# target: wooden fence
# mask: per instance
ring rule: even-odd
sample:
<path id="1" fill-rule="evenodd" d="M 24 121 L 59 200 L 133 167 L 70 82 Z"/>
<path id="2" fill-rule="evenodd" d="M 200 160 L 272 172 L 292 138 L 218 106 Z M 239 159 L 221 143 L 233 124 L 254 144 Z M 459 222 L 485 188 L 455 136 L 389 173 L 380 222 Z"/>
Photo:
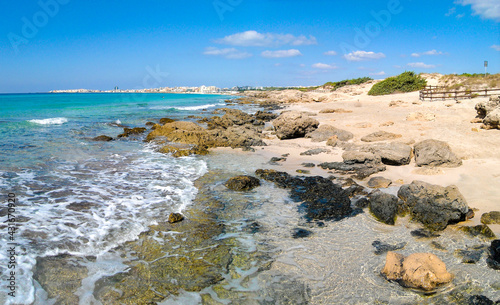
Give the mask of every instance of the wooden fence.
<path id="1" fill-rule="evenodd" d="M 473 89 L 459 90 L 455 90 L 449 89 L 445 87 L 439 86 L 426 86 L 424 89 L 420 91 L 420 100 L 424 100 L 428 99 L 433 100 L 457 99 L 462 98 L 487 97 L 488 96 L 500 94 L 500 88 Z"/>

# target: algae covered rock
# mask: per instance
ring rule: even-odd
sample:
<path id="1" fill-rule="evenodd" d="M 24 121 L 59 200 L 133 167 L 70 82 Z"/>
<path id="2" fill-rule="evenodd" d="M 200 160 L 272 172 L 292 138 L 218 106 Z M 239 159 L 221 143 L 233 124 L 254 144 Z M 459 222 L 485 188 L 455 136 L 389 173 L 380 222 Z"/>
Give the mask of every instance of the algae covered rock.
<path id="1" fill-rule="evenodd" d="M 124 132 L 123 133 L 118 135 L 117 137 L 119 138 L 128 137 L 132 135 L 139 135 L 145 132 L 146 130 L 146 128 L 142 127 L 138 127 L 134 128 L 124 128 Z"/>
<path id="2" fill-rule="evenodd" d="M 176 223 L 181 221 L 185 218 L 184 217 L 182 214 L 178 213 L 171 213 L 168 218 L 168 222 L 171 223 Z"/>
<path id="3" fill-rule="evenodd" d="M 486 224 L 500 224 L 500 211 L 490 211 L 492 212 L 485 213 L 481 215 L 481 223 Z"/>
<path id="4" fill-rule="evenodd" d="M 247 191 L 251 190 L 256 187 L 260 186 L 260 182 L 257 178 L 250 176 L 240 175 L 242 176 L 237 176 L 230 179 L 225 183 L 225 186 L 230 189 L 236 191 Z"/>
<path id="5" fill-rule="evenodd" d="M 389 194 L 377 190 L 369 194 L 369 208 L 371 213 L 380 221 L 386 224 L 393 225 L 395 224 L 395 221 L 398 210 L 399 200 L 396 196 Z"/>

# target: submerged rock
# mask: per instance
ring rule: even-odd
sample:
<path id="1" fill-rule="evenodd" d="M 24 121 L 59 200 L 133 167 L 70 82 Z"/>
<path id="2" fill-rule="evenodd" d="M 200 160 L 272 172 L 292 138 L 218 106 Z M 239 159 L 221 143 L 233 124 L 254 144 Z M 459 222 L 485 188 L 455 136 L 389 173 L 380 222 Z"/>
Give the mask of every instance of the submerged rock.
<path id="1" fill-rule="evenodd" d="M 299 228 L 295 228 L 294 230 L 293 228 L 292 236 L 294 239 L 303 238 L 310 236 L 310 235 L 314 233 L 310 231 L 305 229 Z"/>
<path id="2" fill-rule="evenodd" d="M 161 118 L 159 122 L 162 125 L 164 125 L 168 123 L 172 123 L 172 122 L 176 121 L 176 120 L 169 118 Z"/>
<path id="3" fill-rule="evenodd" d="M 398 192 L 398 197 L 403 200 L 413 219 L 420 222 L 427 228 L 431 230 L 436 231 L 445 229 L 447 225 L 459 222 L 464 221 L 469 210 L 466 200 L 461 194 L 456 186 L 443 187 L 420 181 L 414 181 L 410 184 L 401 186 Z"/>
<path id="4" fill-rule="evenodd" d="M 407 242 L 403 242 L 396 244 L 390 244 L 382 242 L 379 240 L 374 240 L 376 241 L 372 242 L 372 246 L 376 249 L 374 252 L 377 256 L 378 255 L 385 253 L 389 251 L 393 251 L 402 249 L 406 246 Z"/>
<path id="5" fill-rule="evenodd" d="M 319 122 L 303 112 L 295 111 L 283 112 L 278 118 L 277 118 L 272 122 L 274 127 L 276 131 L 276 135 L 280 140 L 304 137 L 308 133 L 313 131 L 319 126 Z"/>
<path id="6" fill-rule="evenodd" d="M 260 169 L 256 171 L 256 175 L 265 180 L 273 182 L 279 187 L 289 189 L 291 193 L 291 198 L 298 202 L 302 202 L 299 209 L 305 211 L 305 218 L 310 221 L 313 220 L 339 220 L 350 215 L 352 211 L 348 194 L 338 185 L 334 184 L 331 180 L 319 176 L 309 177 L 293 177 L 284 172 L 279 172 L 272 170 L 264 170 Z"/>
<path id="7" fill-rule="evenodd" d="M 425 229 L 418 229 L 410 232 L 411 235 L 417 238 L 433 238 L 438 237 L 441 235 Z"/>
<path id="8" fill-rule="evenodd" d="M 96 141 L 103 141 L 108 142 L 113 140 L 113 138 L 109 136 L 103 135 L 95 137 L 91 140 Z"/>
<path id="9" fill-rule="evenodd" d="M 242 176 L 237 176 L 230 179 L 225 183 L 225 186 L 230 189 L 236 191 L 247 191 L 251 190 L 256 187 L 260 186 L 260 181 L 256 178 L 251 176 L 247 176 L 241 175 Z"/>
<path id="10" fill-rule="evenodd" d="M 163 146 L 163 147 L 159 149 L 159 152 L 167 154 L 171 154 L 174 157 L 184 157 L 195 154 L 200 155 L 205 155 L 209 153 L 209 151 L 203 147 L 197 146 L 199 145 L 194 145 L 178 143 L 171 143 L 171 144 Z"/>
<path id="11" fill-rule="evenodd" d="M 481 245 L 479 246 L 472 247 L 468 247 L 465 249 L 458 249 L 454 251 L 455 256 L 460 258 L 462 259 L 462 263 L 470 264 L 474 264 L 478 262 L 481 258 L 483 254 L 486 250 L 488 246 Z"/>
<path id="12" fill-rule="evenodd" d="M 421 289 L 427 291 L 432 290 L 441 285 L 451 282 L 454 276 L 446 271 L 446 266 L 436 255 L 429 253 L 414 253 L 405 258 L 403 255 L 392 252 L 387 252 L 386 263 L 381 273 L 389 280 L 396 280 L 401 282 L 406 287 Z"/>
<path id="13" fill-rule="evenodd" d="M 450 167 L 457 167 L 462 165 L 462 160 L 457 157 L 452 151 L 450 147 L 446 142 L 430 139 L 418 143 L 414 145 L 415 159 L 417 166 L 429 166 L 433 167 L 437 166 Z"/>

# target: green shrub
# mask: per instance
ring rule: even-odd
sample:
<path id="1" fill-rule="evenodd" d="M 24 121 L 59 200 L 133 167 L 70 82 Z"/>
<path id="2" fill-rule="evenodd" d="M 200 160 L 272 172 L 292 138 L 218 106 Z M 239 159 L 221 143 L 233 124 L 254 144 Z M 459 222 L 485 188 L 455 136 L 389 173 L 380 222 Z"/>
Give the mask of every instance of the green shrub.
<path id="1" fill-rule="evenodd" d="M 344 80 L 337 82 L 328 82 L 323 85 L 323 87 L 330 87 L 333 89 L 331 90 L 336 90 L 344 86 L 351 85 L 356 85 L 364 83 L 369 81 L 373 79 L 369 77 L 361 77 L 363 78 L 350 79 Z"/>
<path id="2" fill-rule="evenodd" d="M 397 92 L 410 92 L 419 90 L 424 89 L 427 83 L 426 80 L 422 78 L 418 75 L 411 71 L 407 71 L 397 76 L 388 78 L 383 81 L 378 83 L 374 85 L 368 93 L 370 95 L 382 95 L 391 94 Z"/>

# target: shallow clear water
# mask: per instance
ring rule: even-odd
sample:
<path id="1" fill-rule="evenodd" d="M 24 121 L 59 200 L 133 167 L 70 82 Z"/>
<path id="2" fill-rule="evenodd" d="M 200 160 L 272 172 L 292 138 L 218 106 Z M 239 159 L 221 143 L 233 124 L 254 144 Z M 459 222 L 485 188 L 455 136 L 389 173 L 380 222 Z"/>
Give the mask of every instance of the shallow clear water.
<path id="1" fill-rule="evenodd" d="M 175 159 L 156 152 L 140 140 L 126 139 L 109 142 L 93 142 L 91 138 L 104 134 L 114 137 L 123 132 L 123 128 L 114 125 L 121 124 L 131 127 L 143 127 L 147 121 L 157 122 L 161 117 L 179 118 L 200 113 L 203 109 L 212 110 L 225 104 L 223 96 L 160 94 L 28 94 L 24 95 L 0 95 L 0 183 L 2 203 L 0 225 L 2 246 L 6 247 L 9 241 L 5 222 L 8 218 L 7 199 L 8 192 L 16 195 L 17 206 L 11 215 L 16 217 L 17 232 L 13 235 L 16 245 L 16 298 L 8 297 L 6 285 L 0 287 L 0 303 L 19 303 L 28 304 L 33 302 L 35 293 L 32 270 L 37 257 L 66 253 L 83 256 L 92 255 L 101 259 L 107 255 L 109 250 L 126 241 L 135 239 L 139 234 L 157 221 L 166 219 L 170 212 L 177 212 L 189 205 L 196 194 L 193 181 L 206 172 L 206 162 L 196 158 Z M 2 263 L 0 270 L 5 281 L 8 265 Z M 120 269 L 119 260 L 114 259 L 117 265 L 111 268 L 111 275 Z M 5 262 L 8 258 L 7 251 L 1 251 L 0 261 Z"/>

